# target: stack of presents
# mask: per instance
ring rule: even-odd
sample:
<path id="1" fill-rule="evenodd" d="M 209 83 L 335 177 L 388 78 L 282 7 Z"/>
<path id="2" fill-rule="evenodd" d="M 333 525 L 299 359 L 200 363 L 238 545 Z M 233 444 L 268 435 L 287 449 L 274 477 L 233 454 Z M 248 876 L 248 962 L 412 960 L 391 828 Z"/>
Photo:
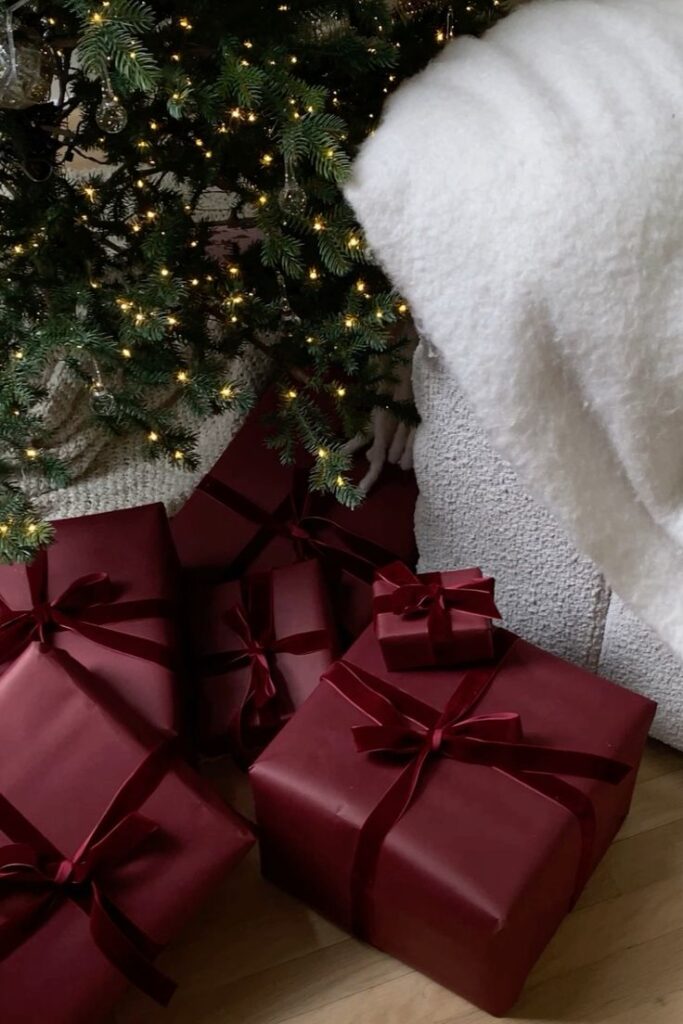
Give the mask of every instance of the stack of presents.
<path id="1" fill-rule="evenodd" d="M 254 826 L 230 809 L 199 774 L 204 758 L 231 757 L 250 774 L 263 875 L 357 936 L 409 964 L 493 1014 L 505 1014 L 517 998 L 530 969 L 573 904 L 627 814 L 654 704 L 532 646 L 498 626 L 492 579 L 473 568 L 416 576 L 413 522 L 416 488 L 414 476 L 390 468 L 356 512 L 308 491 L 305 468 L 284 467 L 263 443 L 259 407 L 170 525 L 160 504 L 56 523 L 56 542 L 29 566 L 0 566 L 0 1019 L 3 1024 L 86 1024 L 103 1020 L 128 984 L 166 1005 L 175 986 L 156 964 L 157 955 L 254 844 Z"/>

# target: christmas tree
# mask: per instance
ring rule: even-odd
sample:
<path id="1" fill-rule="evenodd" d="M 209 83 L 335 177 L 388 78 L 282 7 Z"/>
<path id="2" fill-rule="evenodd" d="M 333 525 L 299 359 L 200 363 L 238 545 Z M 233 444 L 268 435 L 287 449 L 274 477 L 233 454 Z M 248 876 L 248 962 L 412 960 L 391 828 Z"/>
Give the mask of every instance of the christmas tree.
<path id="1" fill-rule="evenodd" d="M 189 6 L 170 0 L 22 0 L 0 4 L 4 28 L 0 41 L 0 560 L 27 559 L 51 534 L 29 498 L 31 481 L 39 477 L 61 486 L 69 481 L 69 469 L 51 451 L 50 429 L 40 412 L 50 372 L 58 362 L 84 388 L 92 420 L 116 436 L 134 433 L 150 458 L 166 458 L 181 468 L 195 465 L 193 422 L 234 405 L 249 405 L 250 387 L 230 370 L 250 347 L 264 350 L 276 370 L 281 401 L 268 435 L 285 460 L 302 443 L 314 458 L 311 486 L 332 491 L 341 501 L 354 505 L 361 497 L 349 480 L 344 441 L 366 428 L 372 409 L 382 403 L 404 419 L 415 418 L 411 404 L 391 401 L 391 379 L 404 356 L 408 307 L 375 266 L 341 191 L 354 154 L 377 122 L 387 95 L 424 64 L 452 34 L 481 31 L 506 9 L 506 0 L 462 0 L 449 4 L 410 0 L 391 7 L 386 0 L 228 0 L 197 0 Z M 226 213 L 220 230 L 199 213 L 203 198 L 211 189 L 224 196 Z M 93 173 L 74 174 L 73 158 L 86 156 Z"/>

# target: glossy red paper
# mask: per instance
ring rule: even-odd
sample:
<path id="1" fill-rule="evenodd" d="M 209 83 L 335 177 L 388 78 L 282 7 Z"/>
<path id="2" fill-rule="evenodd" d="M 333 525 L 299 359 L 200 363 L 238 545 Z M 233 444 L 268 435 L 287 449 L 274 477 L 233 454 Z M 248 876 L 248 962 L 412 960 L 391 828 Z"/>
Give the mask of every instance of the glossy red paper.
<path id="1" fill-rule="evenodd" d="M 156 742 L 156 733 L 139 720 L 132 732 L 70 680 L 61 666 L 32 646 L 7 670 L 0 688 L 0 793 L 65 857 L 72 857 L 101 817 L 114 795 Z M 165 946 L 253 842 L 250 832 L 188 766 L 177 758 L 139 810 L 158 827 L 158 833 L 126 862 L 107 870 L 105 896 L 154 942 Z M 0 1018 L 3 1024 L 90 1024 L 101 1020 L 127 986 L 126 979 L 99 950 L 91 936 L 87 912 L 73 900 L 59 896 L 40 924 L 0 965 Z M 2 901 L 8 890 L 0 886 L 0 922 L 13 910 Z M 0 831 L 0 847 L 17 838 Z"/>
<path id="2" fill-rule="evenodd" d="M 371 942 L 494 1014 L 506 1013 L 518 997 L 526 976 L 572 904 L 582 848 L 582 832 L 575 817 L 552 800 L 491 767 L 433 757 L 408 812 L 391 828 L 381 847 L 374 882 L 365 894 L 366 932 Z M 353 886 L 350 871 L 362 828 L 403 769 L 401 760 L 358 753 L 351 729 L 368 725 L 368 717 L 324 681 L 251 768 L 265 875 L 344 927 L 351 927 Z M 526 742 L 583 751 L 626 762 L 634 768 L 619 785 L 574 778 L 568 781 L 593 801 L 596 827 L 592 856 L 593 866 L 601 858 L 628 811 L 638 763 L 654 712 L 654 704 L 517 639 L 498 666 L 491 685 L 477 706 L 477 714 L 519 713 Z M 344 659 L 439 710 L 443 709 L 466 671 L 437 669 L 418 672 L 388 672 L 372 628 L 355 643 Z"/>
<path id="3" fill-rule="evenodd" d="M 105 623 L 105 628 L 121 635 L 140 638 L 165 651 L 166 664 L 113 650 L 70 629 L 56 629 L 48 622 L 46 638 L 58 648 L 65 650 L 101 678 L 103 687 L 110 688 L 144 718 L 159 729 L 174 731 L 180 726 L 179 658 L 177 605 L 179 588 L 179 569 L 163 505 L 156 504 L 55 522 L 55 543 L 46 551 L 47 601 L 58 599 L 79 579 L 94 574 L 107 574 L 113 591 L 113 599 L 107 606 L 115 612 L 120 605 L 128 602 L 159 603 L 165 606 L 165 614 Z M 0 596 L 12 611 L 31 609 L 32 601 L 26 568 L 20 565 L 0 566 Z M 84 607 L 83 614 L 86 618 L 92 608 Z"/>

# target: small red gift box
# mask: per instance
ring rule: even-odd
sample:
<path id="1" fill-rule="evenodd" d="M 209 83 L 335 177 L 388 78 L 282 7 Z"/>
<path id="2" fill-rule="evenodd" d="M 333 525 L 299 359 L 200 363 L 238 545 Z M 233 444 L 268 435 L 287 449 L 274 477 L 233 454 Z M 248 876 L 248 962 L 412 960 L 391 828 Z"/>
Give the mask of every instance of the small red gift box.
<path id="1" fill-rule="evenodd" d="M 231 752 L 242 764 L 251 762 L 319 683 L 320 677 L 335 658 L 336 640 L 319 562 L 311 560 L 264 573 L 258 573 L 239 582 L 208 585 L 195 603 L 194 633 L 197 668 L 201 675 L 199 719 L 200 749 L 209 756 Z"/>
<path id="2" fill-rule="evenodd" d="M 383 653 L 386 666 L 391 670 L 412 669 L 439 665 L 444 667 L 462 665 L 493 658 L 492 618 L 501 618 L 493 599 L 494 579 L 484 576 L 478 568 L 415 575 L 402 563 L 394 563 L 377 572 L 373 586 L 373 613 L 376 634 Z"/>
<path id="3" fill-rule="evenodd" d="M 117 700 L 99 703 L 98 681 L 64 651 L 54 649 L 44 655 L 32 646 L 6 672 L 0 692 L 0 1014 L 3 1024 L 90 1024 L 101 1020 L 130 982 L 163 1004 L 170 999 L 174 986 L 153 964 L 154 958 L 253 843 L 250 831 L 170 749 L 174 745 L 137 718 L 125 725 L 129 714 Z"/>
<path id="4" fill-rule="evenodd" d="M 28 645 L 41 643 L 69 652 L 151 724 L 171 732 L 179 727 L 180 698 L 178 680 L 177 602 L 179 589 L 179 568 L 163 505 L 153 505 L 55 522 L 55 543 L 39 553 L 31 565 L 0 566 L 0 664 L 9 665 Z"/>
<path id="5" fill-rule="evenodd" d="M 273 392 L 263 398 L 216 464 L 173 519 L 172 530 L 182 565 L 208 580 L 240 579 L 246 572 L 267 570 L 312 557 L 320 561 L 327 580 L 334 585 L 333 600 L 338 620 L 350 636 L 356 636 L 371 620 L 371 585 L 375 569 L 397 559 L 415 565 L 414 514 L 417 490 L 414 474 L 388 465 L 363 505 L 354 510 L 341 506 L 333 497 L 309 494 L 307 469 L 282 466 L 276 453 L 265 445 L 263 418 L 274 405 Z M 357 476 L 363 471 L 359 462 Z"/>
<path id="6" fill-rule="evenodd" d="M 638 764 L 654 711 L 654 703 L 558 659 L 500 629 L 496 635 L 497 661 L 472 668 L 388 673 L 372 628 L 326 674 L 318 688 L 251 768 L 264 874 L 341 925 L 492 1013 L 503 1014 L 514 1004 L 528 973 L 619 828 L 629 808 Z"/>

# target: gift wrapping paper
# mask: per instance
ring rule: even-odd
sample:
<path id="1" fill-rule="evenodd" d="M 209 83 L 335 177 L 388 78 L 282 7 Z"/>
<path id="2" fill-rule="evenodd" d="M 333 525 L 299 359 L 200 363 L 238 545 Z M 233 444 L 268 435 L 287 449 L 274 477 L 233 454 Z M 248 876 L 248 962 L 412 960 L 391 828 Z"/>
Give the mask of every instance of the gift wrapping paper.
<path id="1" fill-rule="evenodd" d="M 152 505 L 55 522 L 55 543 L 40 553 L 32 565 L 0 566 L 0 664 L 5 668 L 28 646 L 66 650 L 147 721 L 162 730 L 176 731 L 181 723 L 180 649 L 178 623 L 179 567 L 163 505 Z"/>
<path id="2" fill-rule="evenodd" d="M 274 397 L 272 391 L 258 404 L 216 464 L 172 521 L 172 530 L 182 565 L 195 576 L 214 581 L 240 578 L 248 571 L 268 570 L 312 557 L 320 559 L 327 581 L 334 586 L 333 598 L 337 617 L 349 636 L 355 637 L 371 620 L 371 585 L 375 568 L 397 559 L 414 566 L 417 556 L 414 538 L 414 513 L 417 491 L 414 475 L 389 465 L 363 504 L 355 511 L 340 505 L 333 497 L 309 494 L 305 461 L 300 467 L 282 466 L 276 453 L 265 446 L 263 418 L 273 406 Z M 363 470 L 360 459 L 353 473 L 359 480 Z"/>
<path id="3" fill-rule="evenodd" d="M 65 651 L 54 649 L 44 655 L 33 645 L 6 670 L 0 689 L 0 1014 L 3 1024 L 91 1024 L 102 1019 L 131 981 L 163 1004 L 172 996 L 173 984 L 152 964 L 156 954 L 177 934 L 190 915 L 248 850 L 253 840 L 249 829 L 168 746 L 168 737 L 162 737 L 117 700 L 100 702 L 97 680 Z"/>
<path id="4" fill-rule="evenodd" d="M 241 763 L 250 763 L 314 689 L 334 658 L 338 643 L 319 562 L 310 560 L 235 581 L 201 586 L 195 592 L 193 623 L 195 665 L 198 676 L 198 721 L 200 750 L 210 756 L 231 752 Z"/>
<path id="5" fill-rule="evenodd" d="M 264 875 L 339 924 L 494 1014 L 506 1014 L 517 998 L 527 975 L 627 815 L 642 751 L 655 704 L 540 650 L 503 630 L 496 631 L 496 663 L 463 669 L 388 672 L 372 627 L 326 675 L 314 693 L 251 768 Z"/>
<path id="6" fill-rule="evenodd" d="M 479 568 L 427 573 L 417 576 L 401 563 L 395 563 L 377 571 L 373 585 L 373 618 L 377 635 L 388 669 L 409 669 L 440 665 L 446 667 L 491 659 L 494 655 L 492 618 L 501 618 L 493 598 L 494 579 L 484 576 Z"/>

